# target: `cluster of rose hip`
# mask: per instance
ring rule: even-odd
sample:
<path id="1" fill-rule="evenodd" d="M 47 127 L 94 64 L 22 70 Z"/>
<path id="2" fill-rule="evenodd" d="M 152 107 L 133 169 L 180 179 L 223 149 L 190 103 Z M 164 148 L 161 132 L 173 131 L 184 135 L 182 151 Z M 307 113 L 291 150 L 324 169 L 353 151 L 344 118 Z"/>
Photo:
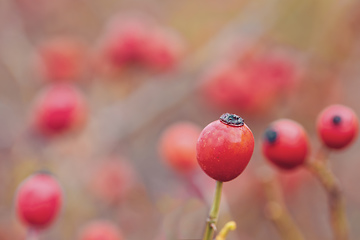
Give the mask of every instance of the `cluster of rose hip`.
<path id="1" fill-rule="evenodd" d="M 106 25 L 98 43 L 91 49 L 82 41 L 73 37 L 59 37 L 45 41 L 35 49 L 34 57 L 31 61 L 37 77 L 47 82 L 47 87 L 40 93 L 35 102 L 31 122 L 32 130 L 48 140 L 74 131 L 83 126 L 88 117 L 88 110 L 84 96 L 74 84 L 94 76 L 104 77 L 111 76 L 121 77 L 121 73 L 131 68 L 156 73 L 162 73 L 174 69 L 178 63 L 183 51 L 182 41 L 172 30 L 160 25 L 146 16 L 130 14 L 117 16 L 111 19 Z M 63 200 L 63 192 L 56 178 L 49 172 L 42 171 L 34 174 L 24 181 L 19 187 L 16 198 L 16 209 L 19 217 L 29 228 L 33 232 L 47 228 L 54 220 L 60 211 Z M 117 201 L 118 197 L 123 194 L 122 190 L 110 188 L 122 181 L 125 176 L 130 176 L 127 180 L 131 179 L 131 170 L 126 164 L 109 161 L 96 174 L 94 185 L 94 193 L 109 202 Z M 108 239 L 118 240 L 122 238 L 120 231 L 110 222 L 99 220 L 92 223 L 85 227 L 79 238 L 84 240 L 99 239 L 105 232 Z"/>
<path id="2" fill-rule="evenodd" d="M 129 13 L 116 15 L 109 19 L 97 41 L 90 45 L 76 37 L 72 36 L 66 36 L 54 37 L 45 41 L 36 48 L 33 61 L 35 70 L 39 77 L 48 80 L 57 81 L 70 80 L 82 80 L 87 79 L 91 76 L 103 77 L 104 74 L 124 71 L 129 68 L 135 67 L 152 72 L 164 72 L 174 69 L 178 63 L 183 53 L 184 48 L 182 39 L 174 30 L 161 25 L 150 17 L 139 13 Z"/>
<path id="3" fill-rule="evenodd" d="M 109 21 L 95 49 L 91 50 L 81 41 L 73 38 L 60 38 L 45 42 L 37 48 L 34 63 L 39 77 L 51 82 L 51 86 L 45 89 L 36 101 L 32 122 L 35 130 L 46 137 L 59 135 L 78 128 L 83 125 L 87 118 L 87 108 L 83 95 L 70 82 L 83 80 L 91 76 L 111 75 L 115 76 L 129 68 L 149 70 L 156 73 L 167 71 L 175 67 L 182 53 L 182 44 L 177 35 L 143 16 L 136 18 L 125 16 L 117 16 Z M 232 180 L 242 173 L 251 158 L 254 147 L 254 139 L 250 130 L 239 116 L 225 113 L 220 119 L 210 124 L 202 130 L 197 126 L 188 122 L 175 124 L 167 129 L 162 135 L 159 142 L 159 152 L 169 165 L 179 172 L 188 174 L 200 165 L 204 172 L 218 182 L 214 204 L 208 220 L 204 239 L 212 239 L 215 229 L 222 183 Z M 204 88 L 208 98 L 223 106 L 229 106 L 246 111 L 263 111 L 281 92 L 286 92 L 296 84 L 298 76 L 295 66 L 282 56 L 262 52 L 248 55 L 245 65 L 243 59 L 219 64 L 207 77 Z M 58 215 L 63 199 L 62 189 L 52 174 L 45 172 L 40 172 L 31 176 L 19 187 L 16 199 L 16 207 L 19 217 L 32 229 L 38 230 L 48 227 Z M 273 122 L 266 132 L 263 144 L 264 155 L 273 163 L 283 169 L 292 169 L 305 164 L 309 153 L 309 145 L 308 138 L 303 128 L 296 122 L 284 119 Z M 358 121 L 353 111 L 343 106 L 335 105 L 323 111 L 318 119 L 318 132 L 324 145 L 332 149 L 341 149 L 349 145 L 357 135 Z M 100 221 L 89 225 L 82 233 L 82 239 L 88 240 L 107 231 L 111 239 L 121 239 L 121 233 L 110 222 Z M 107 184 L 100 184 L 102 188 Z"/>
<path id="4" fill-rule="evenodd" d="M 304 165 L 308 159 L 309 151 L 309 142 L 308 137 L 303 127 L 297 122 L 287 119 L 283 119 L 273 122 L 265 133 L 263 144 L 263 152 L 267 159 L 280 168 L 286 170 L 295 168 Z M 353 111 L 348 107 L 341 105 L 332 105 L 322 111 L 319 115 L 317 121 L 317 132 L 324 146 L 335 150 L 342 149 L 350 145 L 356 137 L 358 132 L 358 119 Z"/>
<path id="5" fill-rule="evenodd" d="M 316 155 L 311 158 L 309 155 L 310 149 L 308 137 L 303 127 L 297 122 L 287 119 L 281 119 L 272 123 L 265 133 L 262 147 L 263 153 L 268 160 L 280 169 L 286 170 L 290 170 L 301 167 L 308 169 L 320 182 L 327 193 L 329 202 L 330 220 L 333 233 L 335 240 L 347 240 L 349 237 L 349 232 L 344 201 L 338 182 L 327 163 L 329 150 L 340 150 L 346 148 L 354 141 L 358 134 L 359 121 L 353 110 L 343 105 L 331 105 L 325 109 L 319 114 L 316 125 L 318 135 L 323 145 L 319 150 Z M 284 206 L 277 205 L 276 208 L 284 208 L 280 210 L 270 209 L 270 217 L 280 229 L 281 234 L 286 235 L 288 239 L 305 239 L 301 232 L 294 223 L 290 221 L 290 216 L 284 216 L 286 211 Z M 274 199 L 273 193 L 268 194 L 269 202 L 279 202 L 279 199 Z M 283 219 L 287 219 L 289 223 L 285 226 Z M 283 213 L 279 215 L 279 211 Z"/>
<path id="6" fill-rule="evenodd" d="M 288 52 L 274 48 L 267 48 L 263 46 L 256 45 L 248 47 L 245 51 L 236 51 L 238 44 L 232 48 L 232 53 L 228 56 L 211 66 L 204 76 L 204 84 L 202 88 L 206 100 L 214 106 L 224 109 L 232 109 L 246 113 L 263 113 L 269 111 L 282 97 L 287 96 L 294 90 L 301 80 L 301 68 L 298 61 Z"/>
<path id="7" fill-rule="evenodd" d="M 220 202 L 222 183 L 233 180 L 242 173 L 250 161 L 254 148 L 254 138 L 252 132 L 239 116 L 232 114 L 223 114 L 220 119 L 211 123 L 200 132 L 197 127 L 189 123 L 179 123 L 167 129 L 161 137 L 159 143 L 159 150 L 170 165 L 180 172 L 188 172 L 194 168 L 194 153 L 196 156 L 197 162 L 206 174 L 217 181 L 215 197 L 207 223 L 204 236 L 204 240 L 212 239 L 215 231 Z M 63 197 L 61 187 L 52 175 L 46 172 L 40 172 L 28 178 L 19 188 L 16 199 L 16 209 L 21 219 L 32 229 L 42 229 L 48 226 L 55 218 L 61 207 Z M 264 134 L 263 149 L 264 155 L 277 166 L 283 169 L 291 169 L 305 164 L 309 151 L 309 144 L 307 135 L 301 125 L 292 120 L 282 119 L 271 124 Z M 332 149 L 341 149 L 349 145 L 357 137 L 358 127 L 358 119 L 352 110 L 342 105 L 333 105 L 322 111 L 318 118 L 317 126 L 319 135 L 324 145 Z M 104 234 L 106 232 L 115 239 L 121 239 L 121 234 L 112 224 L 105 221 L 91 223 L 82 233 L 82 239 L 93 239 L 92 237 Z M 234 225 L 225 225 L 225 230 L 219 233 L 219 239 L 225 238 L 229 229 L 233 229 Z"/>
<path id="8" fill-rule="evenodd" d="M 191 172 L 199 164 L 203 171 L 217 182 L 215 197 L 206 226 L 204 240 L 213 239 L 220 201 L 222 183 L 232 180 L 241 174 L 248 164 L 254 150 L 254 139 L 251 131 L 239 116 L 232 114 L 223 114 L 220 119 L 211 123 L 201 131 L 197 126 L 188 122 L 182 122 L 174 124 L 167 129 L 160 138 L 159 149 L 167 163 L 177 171 L 183 173 Z M 262 143 L 263 153 L 267 159 L 278 167 L 285 170 L 291 170 L 309 163 L 309 139 L 303 127 L 298 123 L 289 119 L 280 119 L 270 124 L 265 133 Z M 354 112 L 348 107 L 341 105 L 332 105 L 325 109 L 319 114 L 317 122 L 317 131 L 324 146 L 329 149 L 342 149 L 350 145 L 356 137 L 358 132 L 358 120 Z M 228 231 L 234 228 L 234 223 L 226 225 L 219 234 L 217 239 L 224 239 Z M 319 177 L 323 184 L 328 185 L 334 180 L 324 179 L 321 172 Z M 334 230 L 336 234 L 340 234 L 339 239 L 346 239 L 347 232 L 339 233 Z M 323 163 L 323 159 L 316 159 L 316 162 Z M 331 204 L 337 205 L 336 201 Z M 196 151 L 194 147 L 196 143 Z"/>
<path id="9" fill-rule="evenodd" d="M 36 238 L 37 240 L 39 232 L 45 229 L 51 225 L 58 215 L 63 204 L 64 198 L 63 190 L 56 178 L 51 173 L 44 171 L 40 171 L 25 179 L 18 189 L 16 197 L 16 207 L 17 215 L 28 228 L 27 238 Z M 82 229 L 78 238 L 84 240 L 99 239 L 106 239 L 121 240 L 122 236 L 121 231 L 112 222 L 105 220 L 93 220 L 85 226 Z"/>
<path id="10" fill-rule="evenodd" d="M 263 152 L 267 159 L 277 166 L 283 169 L 293 169 L 304 164 L 308 157 L 309 152 L 309 142 L 308 137 L 303 127 L 295 121 L 287 119 L 282 119 L 272 123 L 266 131 L 264 135 L 263 148 Z M 200 132 L 200 127 L 190 122 L 177 122 L 167 128 L 163 133 L 159 142 L 159 151 L 168 164 L 178 172 L 187 172 L 191 171 L 197 167 L 195 145 Z M 357 135 L 358 127 L 358 121 L 356 116 L 352 110 L 347 107 L 340 105 L 334 105 L 325 109 L 319 116 L 317 122 L 317 128 L 320 138 L 325 146 L 331 149 L 341 149 L 346 147 L 354 140 Z M 224 166 L 233 167 L 229 165 L 224 164 Z"/>
<path id="11" fill-rule="evenodd" d="M 49 87 L 45 88 L 38 96 L 34 108 L 33 121 L 35 129 L 46 136 L 58 135 L 78 128 L 84 124 L 87 114 L 87 105 L 83 96 L 75 85 L 70 83 L 89 81 L 92 77 L 106 78 L 110 77 L 123 78 L 122 73 L 134 68 L 139 72 L 160 73 L 168 72 L 176 67 L 183 53 L 183 44 L 179 36 L 171 29 L 161 26 L 152 19 L 142 15 L 132 14 L 128 15 L 118 15 L 110 19 L 106 25 L 102 34 L 92 48 L 88 46 L 82 41 L 74 37 L 64 36 L 48 39 L 38 46 L 31 61 L 36 77 L 50 83 Z"/>

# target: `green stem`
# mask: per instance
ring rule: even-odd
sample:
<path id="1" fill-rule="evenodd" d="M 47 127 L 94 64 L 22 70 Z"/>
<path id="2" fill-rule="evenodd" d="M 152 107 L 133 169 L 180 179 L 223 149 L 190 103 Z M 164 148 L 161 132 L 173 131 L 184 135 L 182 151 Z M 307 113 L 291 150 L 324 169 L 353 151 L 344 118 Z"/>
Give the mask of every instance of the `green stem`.
<path id="1" fill-rule="evenodd" d="M 213 239 L 214 231 L 216 230 L 216 226 L 219 210 L 220 205 L 221 197 L 222 186 L 223 182 L 217 181 L 216 184 L 215 194 L 212 206 L 208 217 L 205 231 L 204 235 L 203 240 L 211 240 Z"/>

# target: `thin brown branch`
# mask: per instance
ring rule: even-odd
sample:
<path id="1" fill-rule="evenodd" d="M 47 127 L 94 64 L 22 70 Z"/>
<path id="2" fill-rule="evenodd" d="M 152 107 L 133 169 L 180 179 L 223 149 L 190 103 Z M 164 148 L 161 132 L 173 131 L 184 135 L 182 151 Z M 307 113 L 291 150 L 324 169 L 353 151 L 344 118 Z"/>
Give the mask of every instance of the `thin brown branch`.
<path id="1" fill-rule="evenodd" d="M 281 190 L 276 182 L 272 173 L 266 173 L 262 175 L 262 181 L 265 194 L 267 201 L 266 208 L 266 212 L 267 216 L 274 224 L 283 240 L 305 240 L 305 239 L 302 233 L 288 211 L 284 202 L 283 197 Z"/>
<path id="2" fill-rule="evenodd" d="M 348 222 L 346 216 L 345 206 L 345 202 L 338 182 L 336 178 L 330 169 L 327 165 L 325 161 L 312 161 L 307 164 L 308 169 L 314 174 L 321 183 L 325 189 L 327 193 L 329 201 L 330 217 L 331 222 L 335 240 L 345 240 L 349 239 L 348 236 Z"/>

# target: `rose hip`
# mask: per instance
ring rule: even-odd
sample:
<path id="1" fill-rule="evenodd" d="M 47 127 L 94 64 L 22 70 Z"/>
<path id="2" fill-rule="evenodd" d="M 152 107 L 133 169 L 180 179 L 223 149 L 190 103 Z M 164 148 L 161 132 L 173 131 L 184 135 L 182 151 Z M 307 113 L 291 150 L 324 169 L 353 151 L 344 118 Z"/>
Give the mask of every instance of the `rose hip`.
<path id="1" fill-rule="evenodd" d="M 33 175 L 28 178 L 22 182 L 18 189 L 15 202 L 16 202 L 16 208 L 17 214 L 22 221 L 22 222 L 32 228 L 44 228 L 50 225 L 54 220 L 58 214 L 60 210 L 62 203 L 62 190 L 59 184 L 55 178 L 51 175 L 47 173 L 40 172 Z"/>
<path id="2" fill-rule="evenodd" d="M 84 42 L 80 41 L 79 39 L 68 37 L 59 37 L 57 38 L 51 39 L 43 43 L 37 47 L 34 61 L 35 69 L 36 73 L 43 79 L 49 81 L 73 81 L 83 79 L 86 74 L 88 65 L 88 57 L 87 48 Z"/>
<path id="3" fill-rule="evenodd" d="M 183 53 L 183 43 L 179 35 L 177 35 L 173 30 L 158 27 L 148 36 L 144 48 L 144 54 L 141 60 L 146 67 L 151 70 L 155 72 L 162 72 L 174 69 L 180 60 Z"/>
<path id="4" fill-rule="evenodd" d="M 86 120 L 87 111 L 84 98 L 76 88 L 66 84 L 55 84 L 45 89 L 38 97 L 35 103 L 33 115 L 35 128 L 41 133 L 47 136 L 52 136 L 61 134 L 79 128 Z"/>
<path id="5" fill-rule="evenodd" d="M 196 144 L 200 134 L 201 130 L 198 126 L 190 122 L 182 121 L 173 124 L 166 128 L 166 129 L 162 134 L 159 141 L 158 150 L 164 161 L 171 167 L 176 171 L 183 173 L 187 173 L 193 170 L 198 167 L 196 156 Z"/>
<path id="6" fill-rule="evenodd" d="M 223 114 L 220 119 L 213 122 L 206 126 L 202 131 L 198 140 L 197 147 L 197 159 L 200 166 L 205 173 L 212 178 L 218 181 L 224 182 L 232 180 L 242 173 L 248 164 L 252 155 L 254 148 L 254 138 L 252 133 L 248 126 L 244 122 L 242 118 L 234 114 Z"/>
<path id="7" fill-rule="evenodd" d="M 263 153 L 267 159 L 275 165 L 282 169 L 293 169 L 303 164 L 304 164 L 309 152 L 309 144 L 308 137 L 304 129 L 301 125 L 294 121 L 287 119 L 281 119 L 274 122 L 269 126 L 264 135 L 264 139 L 262 145 L 262 149 Z"/>
<path id="8" fill-rule="evenodd" d="M 331 105 L 322 111 L 319 115 L 317 121 L 317 131 L 320 138 L 324 145 L 332 149 L 342 149 L 350 145 L 356 137 L 358 133 L 358 119 L 356 115 L 353 110 L 345 106 L 341 105 Z"/>

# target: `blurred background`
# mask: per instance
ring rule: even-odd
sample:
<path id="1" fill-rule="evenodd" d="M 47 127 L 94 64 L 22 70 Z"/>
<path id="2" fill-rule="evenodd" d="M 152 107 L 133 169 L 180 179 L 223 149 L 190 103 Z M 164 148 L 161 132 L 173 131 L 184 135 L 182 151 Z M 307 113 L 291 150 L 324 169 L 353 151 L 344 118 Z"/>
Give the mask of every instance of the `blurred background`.
<path id="1" fill-rule="evenodd" d="M 80 229 L 92 220 L 105 219 L 116 225 L 125 239 L 201 239 L 216 182 L 205 175 L 194 162 L 194 146 L 200 130 L 226 112 L 233 112 L 244 118 L 255 136 L 255 151 L 248 168 L 235 180 L 225 184 L 219 222 L 220 227 L 230 220 L 235 220 L 239 228 L 229 234 L 229 240 L 242 240 L 281 239 L 275 227 L 267 218 L 264 209 L 266 202 L 259 178 L 259 169 L 269 165 L 261 153 L 262 134 L 270 122 L 280 118 L 291 118 L 303 125 L 310 137 L 312 154 L 321 146 L 316 133 L 316 118 L 319 112 L 330 104 L 341 103 L 360 113 L 359 95 L 360 83 L 360 6 L 358 1 L 308 0 L 177 1 L 173 0 L 103 0 L 0 0 L 0 240 L 25 239 L 27 230 L 15 214 L 14 199 L 18 185 L 31 174 L 42 169 L 50 170 L 57 178 L 64 190 L 65 201 L 60 215 L 52 226 L 39 234 L 39 239 L 79 239 Z M 273 168 L 273 172 L 284 194 L 285 201 L 292 215 L 307 239 L 331 239 L 326 195 L 318 182 L 303 169 L 287 173 Z M 360 178 L 358 171 L 359 140 L 348 149 L 330 154 L 331 165 L 343 188 L 352 237 L 360 235 L 360 193 L 356 187 Z M 178 145 L 185 150 L 171 149 Z"/>

